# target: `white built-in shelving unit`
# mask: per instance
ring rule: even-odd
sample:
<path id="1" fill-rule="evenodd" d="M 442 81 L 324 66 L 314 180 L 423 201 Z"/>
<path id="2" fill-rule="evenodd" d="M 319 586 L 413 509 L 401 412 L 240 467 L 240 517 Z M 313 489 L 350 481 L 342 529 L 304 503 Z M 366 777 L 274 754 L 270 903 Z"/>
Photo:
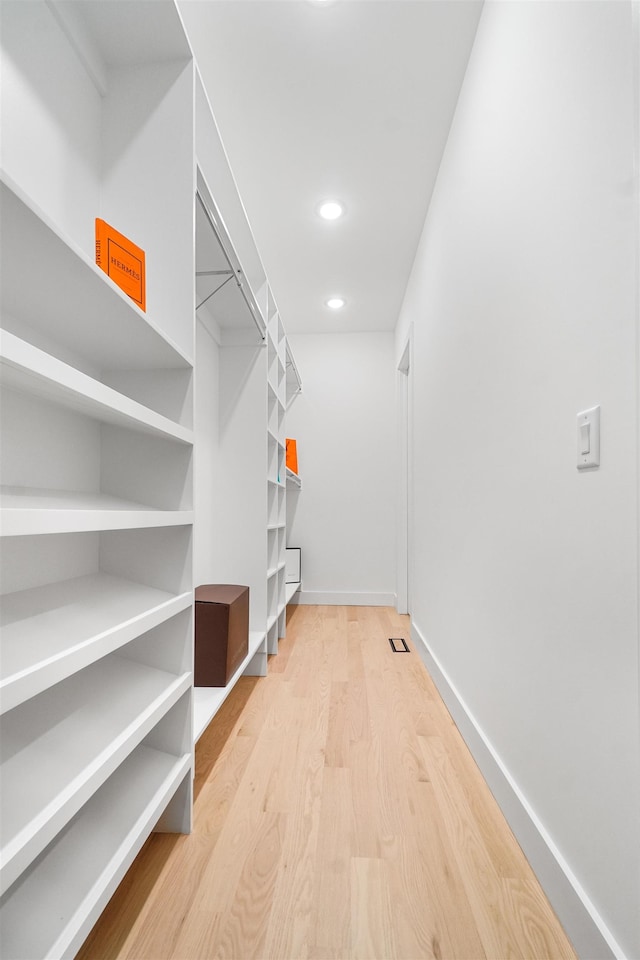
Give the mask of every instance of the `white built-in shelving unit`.
<path id="1" fill-rule="evenodd" d="M 192 60 L 174 4 L 168 2 L 112 4 L 6 1 L 1 8 L 3 131 L 0 201 L 2 226 L 2 289 L 0 355 L 2 435 L 0 510 L 2 597 L 0 680 L 2 804 L 0 818 L 0 924 L 3 957 L 73 957 L 152 829 L 188 832 L 191 826 L 192 770 L 193 276 Z M 94 218 L 105 218 L 147 252 L 147 311 L 143 313 L 94 263 Z M 172 150 L 163 148 L 172 129 Z"/>
<path id="2" fill-rule="evenodd" d="M 198 74 L 196 84 L 196 143 L 197 167 L 196 228 L 196 432 L 199 468 L 196 473 L 196 582 L 201 583 L 241 583 L 250 587 L 250 635 L 248 656 L 224 689 L 195 688 L 195 729 L 196 739 L 213 719 L 233 685 L 243 675 L 266 676 L 268 656 L 277 653 L 279 637 L 284 636 L 286 612 L 285 569 L 287 473 L 285 463 L 285 421 L 289 365 L 297 372 L 287 343 L 284 329 L 246 219 L 207 97 Z"/>
<path id="3" fill-rule="evenodd" d="M 286 402 L 285 386 L 286 338 L 281 318 L 270 291 L 268 291 L 267 308 L 268 315 L 267 336 L 267 499 L 268 506 L 267 541 L 267 651 L 271 656 L 278 653 L 278 640 L 284 636 L 286 627 L 285 569 L 286 514 L 285 418 Z"/>
<path id="4" fill-rule="evenodd" d="M 0 813 L 0 954 L 8 958 L 73 957 L 152 830 L 191 830 L 193 746 L 242 675 L 263 675 L 284 631 L 286 516 L 285 419 L 293 357 L 174 1 L 2 0 L 1 25 L 3 134 L 0 185 L 2 298 L 0 332 L 0 510 L 2 617 L 0 680 L 2 806 Z M 193 581 L 250 585 L 250 632 L 247 656 L 225 688 L 193 687 Z M 146 312 L 142 312 L 95 264 L 94 218 L 101 217 L 146 251 Z"/>
<path id="5" fill-rule="evenodd" d="M 302 381 L 289 344 L 285 343 L 285 376 L 284 380 L 285 392 L 285 406 L 287 410 L 302 390 Z M 286 475 L 287 500 L 285 506 L 285 521 L 287 528 L 285 548 L 289 546 L 288 525 L 287 519 L 295 508 L 297 495 L 300 491 L 302 486 L 301 477 L 287 467 Z M 293 583 L 287 582 L 285 577 L 284 591 L 285 595 L 285 605 L 289 604 L 301 587 L 301 582 Z"/>
<path id="6" fill-rule="evenodd" d="M 196 228 L 196 337 L 198 343 L 196 369 L 196 430 L 198 450 L 203 449 L 196 480 L 196 579 L 198 583 L 236 583 L 250 586 L 250 630 L 247 656 L 224 688 L 194 688 L 194 732 L 197 739 L 213 719 L 237 681 L 244 675 L 266 676 L 272 577 L 267 556 L 272 537 L 267 515 L 268 496 L 264 489 L 265 461 L 273 450 L 279 420 L 269 421 L 271 406 L 265 388 L 268 377 L 268 283 L 252 238 L 208 99 L 198 74 L 196 88 L 196 143 L 197 165 Z"/>

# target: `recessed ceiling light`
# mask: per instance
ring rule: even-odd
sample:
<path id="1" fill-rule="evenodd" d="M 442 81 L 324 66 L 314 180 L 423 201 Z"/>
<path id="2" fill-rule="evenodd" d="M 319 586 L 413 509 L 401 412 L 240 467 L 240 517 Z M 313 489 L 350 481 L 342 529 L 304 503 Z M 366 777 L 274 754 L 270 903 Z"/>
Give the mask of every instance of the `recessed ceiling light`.
<path id="1" fill-rule="evenodd" d="M 341 297 L 336 296 L 336 297 L 329 298 L 326 302 L 326 304 L 330 309 L 334 310 L 338 310 L 344 307 L 346 301 Z"/>
<path id="2" fill-rule="evenodd" d="M 320 204 L 317 209 L 320 216 L 326 220 L 334 220 L 339 218 L 344 214 L 345 210 L 344 204 L 335 200 L 327 200 Z"/>

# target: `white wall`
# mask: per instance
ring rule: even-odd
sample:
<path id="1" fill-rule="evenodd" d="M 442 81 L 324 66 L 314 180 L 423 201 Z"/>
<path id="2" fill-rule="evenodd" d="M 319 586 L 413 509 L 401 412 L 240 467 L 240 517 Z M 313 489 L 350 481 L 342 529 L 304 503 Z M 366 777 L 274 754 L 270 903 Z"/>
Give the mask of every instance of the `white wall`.
<path id="1" fill-rule="evenodd" d="M 640 768 L 638 662 L 638 176 L 637 172 L 638 48 L 630 3 L 486 3 L 397 330 L 396 356 L 402 348 L 410 321 L 415 325 L 412 357 L 414 493 L 413 623 L 462 726 L 468 730 L 491 780 L 491 765 L 506 775 L 503 802 L 529 817 L 534 837 L 523 840 L 582 956 L 618 955 L 640 957 Z M 576 413 L 595 404 L 602 407 L 602 462 L 597 472 L 576 471 Z M 568 893 L 548 864 L 551 848 L 580 897 Z"/>
<path id="2" fill-rule="evenodd" d="M 394 604 L 395 584 L 395 475 L 396 466 L 394 341 L 392 333 L 293 335 L 289 339 L 303 382 L 303 390 L 287 410 L 286 434 L 297 439 L 301 492 L 287 491 L 288 545 L 302 547 L 302 602 Z"/>

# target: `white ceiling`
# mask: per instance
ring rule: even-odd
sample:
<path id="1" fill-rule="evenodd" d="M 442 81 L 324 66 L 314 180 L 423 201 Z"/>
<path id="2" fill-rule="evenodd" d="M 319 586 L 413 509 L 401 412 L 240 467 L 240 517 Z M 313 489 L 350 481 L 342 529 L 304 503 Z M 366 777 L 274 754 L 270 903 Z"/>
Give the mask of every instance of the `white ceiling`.
<path id="1" fill-rule="evenodd" d="M 481 0 L 315 0 L 186 0 L 179 4 L 247 214 L 287 332 L 392 330 L 396 322 L 481 11 Z M 326 222 L 317 217 L 316 206 L 323 198 L 339 198 L 348 209 L 341 221 Z M 331 311 L 323 302 L 336 293 L 348 301 L 342 311 Z"/>

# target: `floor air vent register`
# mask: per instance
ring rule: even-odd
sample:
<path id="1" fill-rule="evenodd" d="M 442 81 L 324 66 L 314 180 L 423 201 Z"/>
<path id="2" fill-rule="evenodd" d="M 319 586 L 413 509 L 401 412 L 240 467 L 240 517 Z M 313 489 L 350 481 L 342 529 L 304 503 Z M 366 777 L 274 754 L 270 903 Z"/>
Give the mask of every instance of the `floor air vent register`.
<path id="1" fill-rule="evenodd" d="M 389 638 L 389 642 L 391 647 L 392 652 L 397 653 L 411 652 L 406 642 L 403 638 Z"/>

